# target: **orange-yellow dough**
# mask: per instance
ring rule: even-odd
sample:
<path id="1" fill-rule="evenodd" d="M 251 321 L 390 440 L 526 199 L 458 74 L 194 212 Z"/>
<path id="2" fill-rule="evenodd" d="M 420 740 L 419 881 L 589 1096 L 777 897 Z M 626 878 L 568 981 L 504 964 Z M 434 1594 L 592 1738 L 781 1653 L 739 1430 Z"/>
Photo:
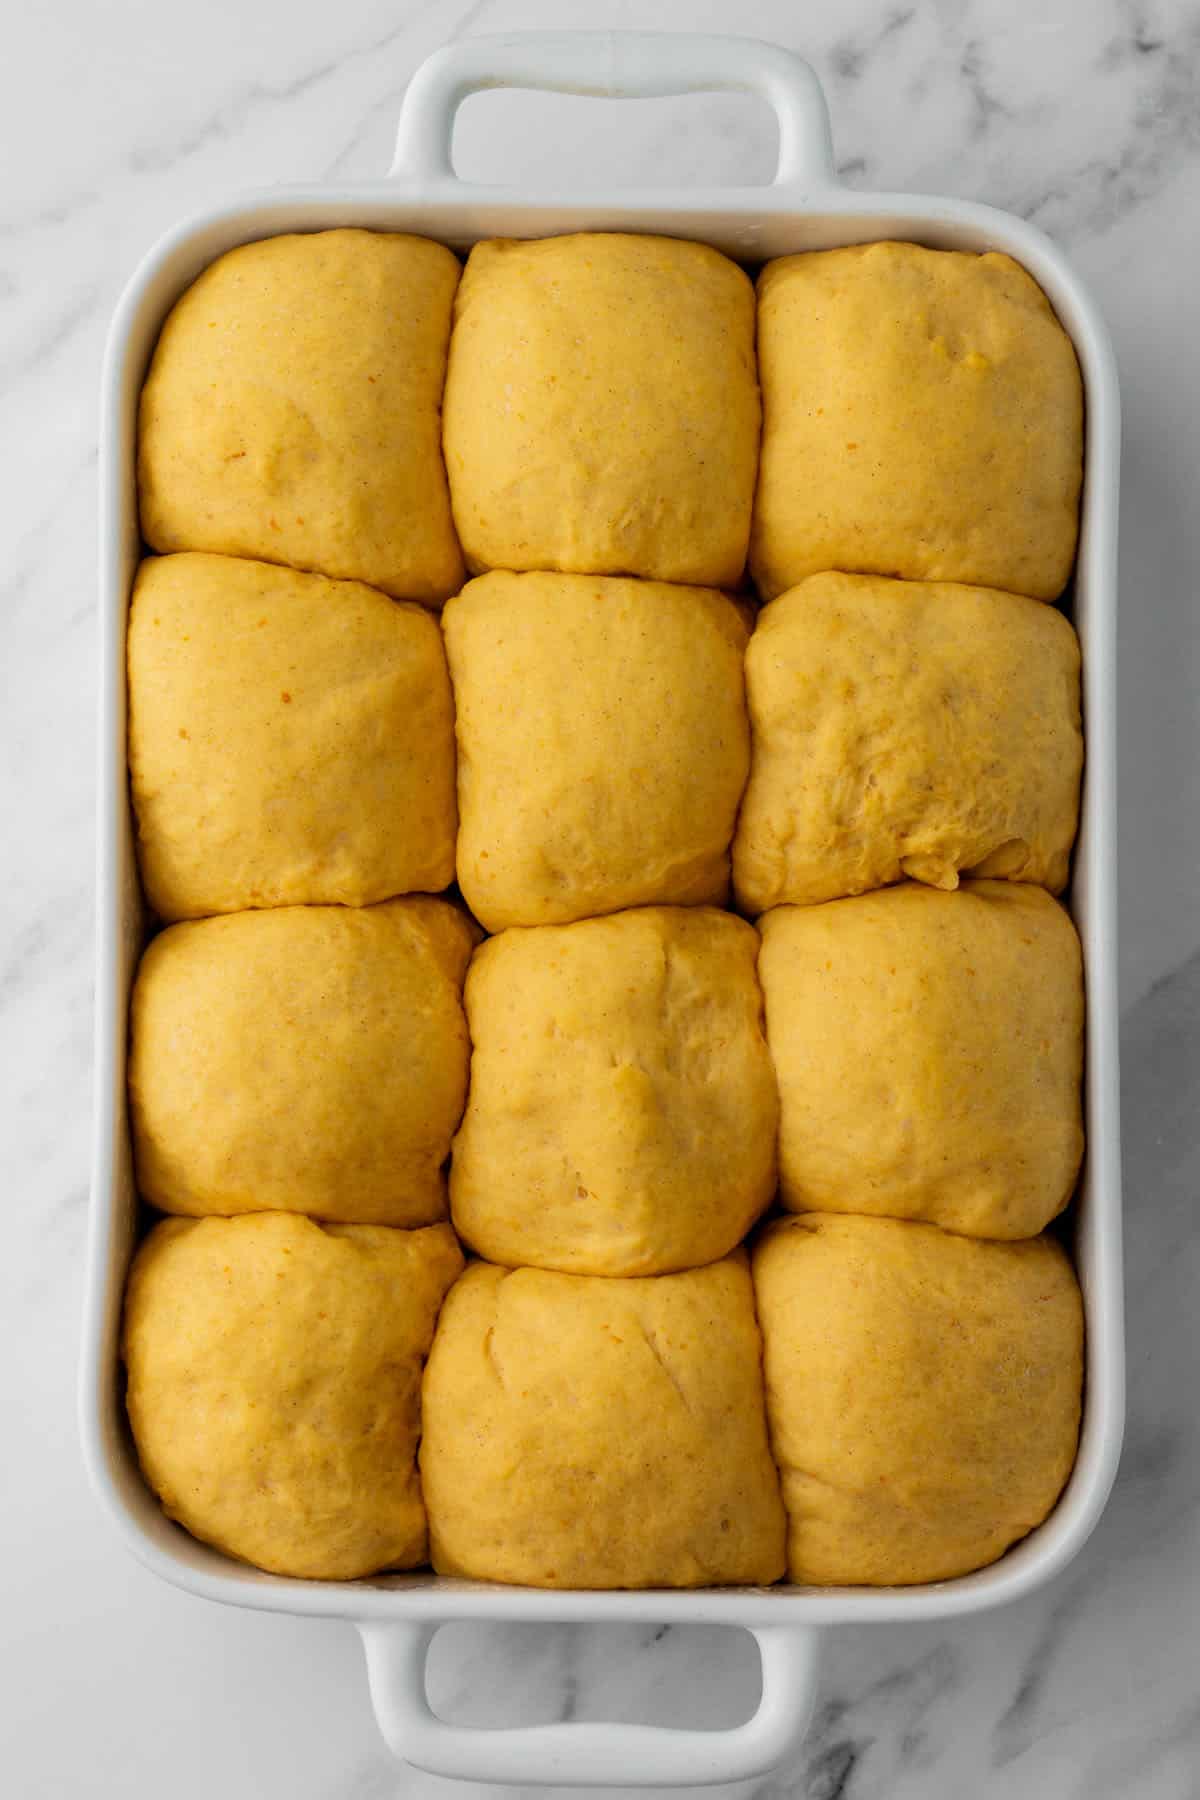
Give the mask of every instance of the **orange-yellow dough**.
<path id="1" fill-rule="evenodd" d="M 829 573 L 814 575 L 763 609 L 747 650 L 746 679 L 752 734 L 751 770 L 733 847 L 734 880 L 740 904 L 753 915 L 784 902 L 811 903 L 878 888 L 906 876 L 952 890 L 961 873 L 1035 882 L 1057 893 L 1066 883 L 1077 820 L 1082 753 L 1078 642 L 1070 623 L 1052 607 L 996 590 Z"/>
<path id="2" fill-rule="evenodd" d="M 426 1522 L 416 1467 L 422 1369 L 443 1295 L 462 1267 L 462 1255 L 448 1225 L 407 1232 L 374 1227 L 327 1226 L 280 1213 L 241 1218 L 163 1221 L 150 1233 L 134 1260 L 127 1287 L 122 1351 L 128 1370 L 127 1406 L 143 1472 L 170 1517 L 226 1553 L 281 1575 L 339 1580 L 421 1565 L 426 1559 Z"/>
<path id="3" fill-rule="evenodd" d="M 463 565 L 452 521 L 440 440 L 442 394 L 458 262 L 449 250 L 423 237 L 340 229 L 250 242 L 219 257 L 181 296 L 163 326 L 140 402 L 138 471 L 142 532 L 155 550 L 203 550 L 257 558 L 371 584 L 394 596 L 437 605 L 461 584 Z"/>
<path id="4" fill-rule="evenodd" d="M 1082 469 L 1083 389 L 1074 350 L 1037 283 L 1012 259 L 889 242 L 788 256 L 766 264 L 758 282 L 758 353 L 764 422 L 750 561 L 760 593 L 769 600 L 816 572 L 832 569 L 984 585 L 1052 600 L 1065 588 L 1074 556 Z"/>
<path id="5" fill-rule="evenodd" d="M 454 878 L 456 820 L 453 704 L 440 629 L 428 612 L 358 583 L 338 582 L 246 559 L 181 553 L 143 561 L 135 584 L 128 635 L 130 771 L 142 878 L 151 906 L 165 920 L 292 904 L 366 904 L 406 892 L 443 890 Z"/>
<path id="6" fill-rule="evenodd" d="M 469 1048 L 460 992 L 476 929 L 461 910 L 442 900 L 409 897 L 366 909 L 298 907 L 231 915 L 171 926 L 152 941 L 142 960 L 132 994 L 129 1089 L 138 1181 L 145 1198 L 164 1211 L 194 1215 L 286 1210 L 352 1223 L 418 1226 L 446 1217 L 445 1161 L 465 1102 Z"/>
<path id="7" fill-rule="evenodd" d="M 780 1195 L 788 1210 L 876 1214 L 927 1220 L 970 1236 L 998 1239 L 1032 1237 L 1067 1204 L 1082 1156 L 1081 1080 L 1084 1003 L 1080 945 L 1070 918 L 1058 903 L 1037 887 L 982 881 L 948 894 L 913 884 L 815 906 L 778 908 L 762 917 L 759 971 L 765 999 L 767 1032 L 781 1094 Z"/>
<path id="8" fill-rule="evenodd" d="M 630 1281 L 472 1264 L 447 1298 L 425 1375 L 420 1468 L 429 1522 L 432 1563 L 438 1573 L 552 1588 L 646 1588 L 773 1582 L 783 1573 L 785 1522 L 777 1473 L 769 1454 L 763 1403 L 761 1348 L 745 1254 L 692 1272 Z"/>
<path id="9" fill-rule="evenodd" d="M 516 925 L 559 923 L 641 904 L 722 902 L 728 892 L 729 846 L 750 759 L 742 664 L 748 629 L 738 608 L 719 592 L 648 582 L 552 573 L 493 573 L 470 583 L 445 609 L 444 628 L 456 707 L 459 806 L 458 879 L 469 907 L 490 932 Z"/>
<path id="10" fill-rule="evenodd" d="M 760 414 L 754 350 L 754 293 L 749 279 L 736 264 L 706 245 L 667 238 L 614 233 L 570 235 L 538 241 L 483 241 L 471 251 L 457 296 L 445 397 L 444 443 L 455 518 L 469 567 L 637 575 L 667 581 L 715 586 L 736 584 L 745 564 L 758 449 Z"/>
<path id="11" fill-rule="evenodd" d="M 884 1586 L 945 1580 L 987 1565 L 1044 1520 L 1068 1479 L 1076 1456 L 1083 1370 L 1083 1311 L 1076 1279 L 1062 1247 L 1047 1237 L 1009 1245 L 971 1241 L 923 1224 L 858 1217 L 805 1216 L 776 1222 L 759 1239 L 752 1265 L 762 1335 L 771 1440 L 788 1515 L 788 1574 L 798 1584 Z"/>
<path id="12" fill-rule="evenodd" d="M 473 1048 L 468 1106 L 454 1148 L 449 1190 L 455 1227 L 472 1248 L 493 1262 L 610 1276 L 656 1275 L 712 1262 L 732 1250 L 774 1195 L 778 1101 L 774 1074 L 762 1029 L 762 1001 L 756 977 L 757 935 L 743 920 L 706 908 L 649 908 L 564 925 L 507 931 L 479 946 L 467 976 L 465 1003 Z"/>

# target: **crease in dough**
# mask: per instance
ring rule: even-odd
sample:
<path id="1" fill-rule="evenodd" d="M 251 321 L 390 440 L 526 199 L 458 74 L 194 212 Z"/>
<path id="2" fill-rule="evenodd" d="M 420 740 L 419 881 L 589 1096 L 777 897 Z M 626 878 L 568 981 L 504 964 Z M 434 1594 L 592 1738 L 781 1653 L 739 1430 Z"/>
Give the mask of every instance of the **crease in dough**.
<path id="1" fill-rule="evenodd" d="M 964 875 L 1033 882 L 1059 893 L 1066 884 L 1077 823 L 1083 753 L 1078 639 L 1067 620 L 1052 608 L 1019 596 L 953 584 L 903 582 L 834 573 L 813 576 L 763 609 L 747 650 L 746 681 L 752 736 L 751 766 L 733 845 L 733 879 L 741 907 L 755 915 L 782 903 L 814 903 L 883 887 L 907 876 L 951 892 Z"/>

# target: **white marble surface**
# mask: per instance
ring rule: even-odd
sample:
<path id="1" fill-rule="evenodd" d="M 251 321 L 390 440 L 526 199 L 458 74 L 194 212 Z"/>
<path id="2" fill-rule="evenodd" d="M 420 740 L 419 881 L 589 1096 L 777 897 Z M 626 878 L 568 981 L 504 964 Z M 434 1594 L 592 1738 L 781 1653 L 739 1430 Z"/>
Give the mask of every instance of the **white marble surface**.
<path id="1" fill-rule="evenodd" d="M 868 0 L 767 0 L 415 3 L 411 0 L 64 1 L 10 10 L 0 66 L 0 386 L 3 409 L 4 881 L 0 885 L 5 1227 L 0 1273 L 0 1407 L 6 1449 L 0 1489 L 0 1788 L 14 1800 L 96 1795 L 357 1800 L 450 1794 L 449 1785 L 395 1768 L 378 1740 L 351 1629 L 217 1610 L 162 1587 L 123 1555 L 85 1490 L 72 1417 L 90 1104 L 96 389 L 106 317 L 135 259 L 174 218 L 233 189 L 288 179 L 373 176 L 386 167 L 399 95 L 417 61 L 451 34 L 554 24 L 734 30 L 779 39 L 809 54 L 827 84 L 842 168 L 852 182 L 974 195 L 1035 218 L 1063 242 L 1100 297 L 1117 341 L 1126 405 L 1121 644 L 1121 876 L 1131 1400 L 1127 1453 L 1111 1509 L 1081 1559 L 1050 1588 L 1010 1610 L 946 1627 L 830 1632 L 813 1739 L 798 1765 L 743 1791 L 806 1800 L 1180 1799 L 1200 1793 L 1200 1433 L 1196 1421 L 1200 1152 L 1200 918 L 1196 906 L 1200 769 L 1200 536 L 1196 297 L 1200 284 L 1200 4 L 1195 0 L 943 0 L 919 7 Z M 434 1651 L 433 1694 L 454 1717 L 495 1720 L 606 1716 L 719 1723 L 749 1709 L 755 1677 L 749 1640 L 721 1631 L 475 1631 L 445 1632 Z M 558 172 L 697 179 L 768 174 L 772 131 L 751 104 L 711 98 L 636 108 L 501 96 L 474 101 L 462 119 L 461 167 L 536 178 L 549 142 Z"/>

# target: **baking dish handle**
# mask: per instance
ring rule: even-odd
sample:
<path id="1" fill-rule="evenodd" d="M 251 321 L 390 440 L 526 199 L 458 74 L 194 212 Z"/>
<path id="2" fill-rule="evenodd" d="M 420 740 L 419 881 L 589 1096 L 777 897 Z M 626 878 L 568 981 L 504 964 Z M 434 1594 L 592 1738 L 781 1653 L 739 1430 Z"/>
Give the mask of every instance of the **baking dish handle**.
<path id="1" fill-rule="evenodd" d="M 782 1625 L 751 1628 L 761 1657 L 762 1691 L 758 1707 L 748 1722 L 728 1730 L 691 1730 L 620 1723 L 571 1722 L 507 1728 L 460 1727 L 438 1718 L 428 1704 L 425 1676 L 428 1648 L 438 1626 L 413 1622 L 360 1623 L 374 1707 L 384 1740 L 399 1760 L 438 1775 L 481 1782 L 574 1786 L 700 1786 L 757 1777 L 777 1768 L 799 1747 L 806 1733 L 815 1695 L 817 1634 L 815 1628 Z"/>
<path id="2" fill-rule="evenodd" d="M 580 31 L 576 32 L 520 32 L 458 39 L 435 52 L 414 73 L 403 100 L 391 177 L 459 186 L 450 154 L 455 115 L 461 102 L 476 90 L 512 87 L 612 98 L 652 98 L 708 91 L 740 91 L 760 96 L 774 111 L 779 129 L 779 157 L 774 183 L 809 191 L 835 186 L 829 119 L 823 91 L 811 66 L 782 47 L 747 37 L 694 34 Z"/>

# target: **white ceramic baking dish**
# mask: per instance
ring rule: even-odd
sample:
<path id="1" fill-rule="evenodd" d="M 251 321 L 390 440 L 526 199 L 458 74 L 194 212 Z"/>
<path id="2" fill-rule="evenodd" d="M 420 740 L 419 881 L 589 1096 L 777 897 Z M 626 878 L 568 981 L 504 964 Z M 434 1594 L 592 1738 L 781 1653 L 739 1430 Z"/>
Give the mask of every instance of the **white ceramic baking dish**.
<path id="1" fill-rule="evenodd" d="M 395 163 L 387 179 L 365 185 L 276 190 L 241 198 L 182 224 L 163 239 L 140 266 L 117 308 L 104 367 L 101 443 L 99 824 L 95 1143 L 82 1376 L 82 1435 L 94 1488 L 131 1551 L 165 1578 L 206 1598 L 279 1612 L 346 1618 L 360 1627 L 379 1724 L 395 1755 L 436 1773 L 500 1782 L 699 1785 L 757 1775 L 785 1760 L 803 1738 L 812 1704 L 820 1627 L 851 1621 L 928 1621 L 982 1610 L 1026 1593 L 1064 1567 L 1095 1526 L 1115 1473 L 1122 1431 L 1123 1381 L 1116 974 L 1114 652 L 1119 420 L 1114 358 L 1097 309 L 1055 246 L 1023 221 L 957 200 L 847 191 L 835 179 L 824 98 L 809 67 L 783 49 L 738 38 L 575 33 L 467 39 L 437 52 L 414 76 L 403 103 Z M 463 250 L 483 235 L 539 236 L 581 229 L 642 230 L 708 241 L 747 263 L 798 250 L 892 237 L 939 247 L 1009 252 L 1041 282 L 1076 346 L 1087 391 L 1086 479 L 1073 615 L 1083 645 L 1087 754 L 1082 823 L 1069 902 L 1084 942 L 1087 972 L 1087 1162 L 1074 1214 L 1074 1249 L 1087 1309 L 1087 1385 L 1081 1443 L 1072 1479 L 1051 1518 L 994 1566 L 965 1578 L 913 1589 L 800 1589 L 552 1593 L 414 1575 L 345 1584 L 276 1579 L 225 1559 L 167 1521 L 141 1479 L 124 1415 L 117 1349 L 122 1290 L 137 1220 L 124 1104 L 127 995 L 143 931 L 125 772 L 125 616 L 139 546 L 133 447 L 138 392 L 163 316 L 182 289 L 217 255 L 251 238 L 341 225 L 420 232 Z M 762 1660 L 762 1702 L 749 1722 L 730 1731 L 682 1731 L 612 1723 L 483 1730 L 448 1725 L 429 1710 L 424 1676 L 427 1645 L 440 1623 L 457 1620 L 724 1622 L 753 1632 Z M 454 175 L 449 149 L 456 107 L 469 92 L 499 85 L 618 97 L 736 89 L 764 97 L 777 116 L 781 151 L 775 181 L 765 188 L 539 195 L 465 184 Z"/>

